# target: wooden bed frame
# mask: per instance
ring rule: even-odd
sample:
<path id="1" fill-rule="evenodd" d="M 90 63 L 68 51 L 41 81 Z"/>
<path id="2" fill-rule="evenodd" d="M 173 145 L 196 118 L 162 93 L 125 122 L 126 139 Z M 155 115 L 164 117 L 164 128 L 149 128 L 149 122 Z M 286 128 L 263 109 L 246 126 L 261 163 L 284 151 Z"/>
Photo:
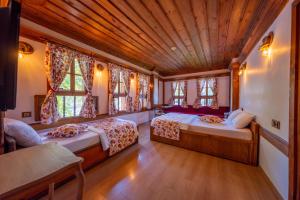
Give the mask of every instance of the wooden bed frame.
<path id="1" fill-rule="evenodd" d="M 252 121 L 249 127 L 252 133 L 252 140 L 249 141 L 247 140 L 238 139 L 215 135 L 189 131 L 183 130 L 180 131 L 180 140 L 178 141 L 159 136 L 153 134 L 154 127 L 150 126 L 150 136 L 151 140 L 188 149 L 215 156 L 236 161 L 250 165 L 257 166 L 258 164 L 258 153 L 259 131 L 259 126 L 257 122 Z"/>

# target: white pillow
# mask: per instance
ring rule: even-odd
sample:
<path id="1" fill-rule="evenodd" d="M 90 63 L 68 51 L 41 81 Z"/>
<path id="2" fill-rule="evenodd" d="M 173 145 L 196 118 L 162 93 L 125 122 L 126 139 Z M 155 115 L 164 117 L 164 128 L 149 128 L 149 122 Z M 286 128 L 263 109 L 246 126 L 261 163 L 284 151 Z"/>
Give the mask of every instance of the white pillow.
<path id="1" fill-rule="evenodd" d="M 226 120 L 226 123 L 232 123 L 232 120 L 238 116 L 239 114 L 243 112 L 240 108 L 236 110 L 230 113 L 230 114 Z"/>
<path id="2" fill-rule="evenodd" d="M 249 113 L 243 111 L 239 114 L 232 120 L 232 124 L 234 127 L 239 129 L 244 128 L 249 125 L 249 123 L 253 120 L 255 116 Z"/>
<path id="3" fill-rule="evenodd" d="M 42 144 L 42 140 L 40 136 L 38 134 L 32 127 L 21 121 L 7 118 L 5 118 L 4 121 L 4 130 L 6 134 L 12 137 L 16 140 L 17 144 L 24 147 L 28 147 L 37 145 Z"/>

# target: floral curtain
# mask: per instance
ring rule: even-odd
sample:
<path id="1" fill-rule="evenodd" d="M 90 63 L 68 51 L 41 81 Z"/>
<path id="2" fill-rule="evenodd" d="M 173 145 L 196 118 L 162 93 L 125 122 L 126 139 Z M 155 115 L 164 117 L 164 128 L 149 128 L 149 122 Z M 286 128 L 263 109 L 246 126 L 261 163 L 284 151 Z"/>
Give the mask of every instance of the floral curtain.
<path id="1" fill-rule="evenodd" d="M 120 68 L 116 65 L 110 63 L 108 64 L 109 68 L 108 67 L 109 75 L 109 86 L 108 90 L 109 100 L 108 105 L 109 103 L 109 115 L 112 115 L 117 114 L 118 111 L 117 110 L 114 103 L 114 92 L 119 81 L 119 74 Z"/>
<path id="2" fill-rule="evenodd" d="M 202 100 L 203 98 L 202 99 L 202 94 L 203 94 L 206 88 L 205 89 L 206 84 L 206 80 L 204 79 L 199 79 L 196 81 L 197 87 L 197 96 L 194 102 L 193 107 L 193 108 L 197 109 L 205 105 L 201 105 Z"/>
<path id="3" fill-rule="evenodd" d="M 169 103 L 168 103 L 171 107 L 174 103 L 174 99 L 175 93 L 178 83 L 179 82 L 172 82 L 171 87 L 171 96 L 169 100 Z"/>
<path id="4" fill-rule="evenodd" d="M 218 105 L 217 92 L 217 79 L 215 78 L 209 78 L 207 81 L 207 85 L 210 90 L 211 88 L 211 90 L 213 94 L 211 103 L 207 106 L 209 106 L 214 109 L 218 109 Z"/>
<path id="5" fill-rule="evenodd" d="M 86 55 L 80 54 L 78 54 L 78 60 L 79 64 L 82 74 L 84 80 L 85 88 L 87 92 L 85 101 L 82 107 L 79 115 L 85 118 L 94 118 L 96 117 L 96 113 L 94 101 L 92 96 L 92 92 L 94 75 L 94 66 L 95 60 L 91 57 Z"/>
<path id="6" fill-rule="evenodd" d="M 57 121 L 60 117 L 57 108 L 57 103 L 56 94 L 55 94 L 58 90 L 66 75 L 66 74 L 70 67 L 73 61 L 75 56 L 75 52 L 67 48 L 51 43 L 47 43 L 46 48 L 45 65 L 46 75 L 50 86 L 50 90 L 49 90 L 45 99 L 41 107 L 41 123 L 45 124 L 49 124 Z"/>
<path id="7" fill-rule="evenodd" d="M 131 112 L 132 110 L 132 98 L 130 96 L 130 77 L 131 71 L 127 69 L 121 69 L 122 77 L 125 85 L 126 97 L 126 112 Z"/>
<path id="8" fill-rule="evenodd" d="M 182 86 L 181 87 L 182 92 L 183 90 L 184 98 L 181 105 L 183 108 L 187 108 L 188 107 L 187 100 L 187 93 L 188 81 L 186 80 L 184 80 L 184 85 Z"/>
<path id="9" fill-rule="evenodd" d="M 146 106 L 147 108 L 151 107 L 150 94 L 150 77 L 146 75 L 139 73 L 137 73 L 137 77 L 136 94 L 134 108 L 135 111 L 141 111 L 143 107 L 143 101 L 145 97 L 146 99 L 147 104 Z M 143 91 L 146 87 L 145 96 L 141 99 L 140 97 L 143 93 Z"/>

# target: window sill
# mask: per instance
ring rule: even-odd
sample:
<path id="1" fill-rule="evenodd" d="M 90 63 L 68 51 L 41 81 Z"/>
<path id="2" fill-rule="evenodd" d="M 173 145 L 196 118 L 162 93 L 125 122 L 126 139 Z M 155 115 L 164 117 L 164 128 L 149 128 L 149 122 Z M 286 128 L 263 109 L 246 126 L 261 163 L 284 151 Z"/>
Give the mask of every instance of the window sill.
<path id="1" fill-rule="evenodd" d="M 40 130 L 52 128 L 58 127 L 66 124 L 73 123 L 80 123 L 93 121 L 106 118 L 115 117 L 132 114 L 145 112 L 146 111 L 150 111 L 154 109 L 148 109 L 144 110 L 135 112 L 127 112 L 123 111 L 118 113 L 118 114 L 113 115 L 103 114 L 97 114 L 96 118 L 91 118 L 73 117 L 63 118 L 58 121 L 58 122 L 51 124 L 41 124 L 40 122 L 29 124 L 36 130 Z"/>

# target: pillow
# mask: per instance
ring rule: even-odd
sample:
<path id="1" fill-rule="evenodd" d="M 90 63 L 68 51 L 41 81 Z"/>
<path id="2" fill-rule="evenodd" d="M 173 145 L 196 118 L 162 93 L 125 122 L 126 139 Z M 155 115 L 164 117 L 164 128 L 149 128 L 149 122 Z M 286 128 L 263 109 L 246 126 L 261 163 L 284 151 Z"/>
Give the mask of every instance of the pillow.
<path id="1" fill-rule="evenodd" d="M 231 122 L 233 122 L 231 121 L 241 113 L 243 112 L 240 108 L 236 110 L 231 112 L 227 119 L 226 120 L 226 121 Z"/>
<path id="2" fill-rule="evenodd" d="M 244 128 L 249 125 L 252 120 L 253 120 L 255 116 L 251 114 L 244 111 L 242 112 L 232 120 L 232 124 L 234 127 L 239 129 Z"/>
<path id="3" fill-rule="evenodd" d="M 29 147 L 37 145 L 42 144 L 42 140 L 40 136 L 38 134 L 32 127 L 25 123 L 21 121 L 7 118 L 5 118 L 4 121 L 4 130 L 6 134 L 14 138 L 15 139 L 17 144 L 24 147 Z"/>
<path id="4" fill-rule="evenodd" d="M 205 116 L 201 116 L 200 119 L 202 121 L 209 123 L 219 123 L 223 121 L 223 119 L 217 116 L 211 115 L 203 115 Z"/>
<path id="5" fill-rule="evenodd" d="M 77 124 L 68 124 L 61 126 L 49 132 L 48 132 L 47 136 L 50 138 L 68 138 L 73 137 L 82 133 L 88 128 L 88 125 L 82 124 L 81 125 Z"/>

